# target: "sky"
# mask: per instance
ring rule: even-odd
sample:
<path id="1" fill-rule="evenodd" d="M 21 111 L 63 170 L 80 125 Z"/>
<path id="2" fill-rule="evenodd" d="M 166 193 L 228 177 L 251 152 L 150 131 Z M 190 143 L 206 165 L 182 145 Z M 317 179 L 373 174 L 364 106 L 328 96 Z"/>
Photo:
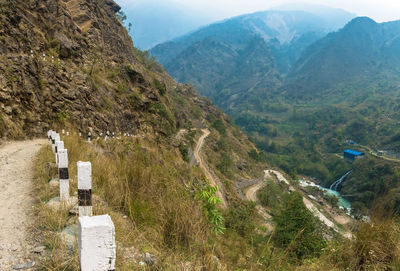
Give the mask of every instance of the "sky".
<path id="1" fill-rule="evenodd" d="M 400 0 L 326 0 L 322 1 L 314 0 L 168 0 L 178 4 L 184 8 L 197 11 L 204 14 L 205 13 L 212 18 L 218 20 L 242 14 L 269 9 L 277 6 L 286 4 L 303 3 L 324 5 L 336 8 L 340 8 L 358 15 L 359 16 L 367 16 L 378 22 L 391 21 L 400 19 Z M 119 0 L 118 2 L 124 5 L 135 4 L 148 0 Z M 151 0 L 154 1 L 164 2 L 167 0 Z"/>

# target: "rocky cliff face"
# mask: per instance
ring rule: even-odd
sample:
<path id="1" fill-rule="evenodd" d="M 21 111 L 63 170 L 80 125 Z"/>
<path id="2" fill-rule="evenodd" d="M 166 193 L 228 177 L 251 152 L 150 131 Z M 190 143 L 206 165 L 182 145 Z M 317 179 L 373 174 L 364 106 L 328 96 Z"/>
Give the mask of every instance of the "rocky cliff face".
<path id="1" fill-rule="evenodd" d="M 98 131 L 107 129 L 124 132 L 152 131 L 162 134 L 167 134 L 176 129 L 181 121 L 176 122 L 174 109 L 170 101 L 170 94 L 178 89 L 182 90 L 185 86 L 178 86 L 156 63 L 151 61 L 134 49 L 132 40 L 116 15 L 121 8 L 111 0 L 55 0 L 21 0 L 13 1 L 9 0 L 0 2 L 0 136 L 15 138 L 38 135 L 56 124 L 63 125 L 67 123 L 79 128 L 83 132 L 91 130 Z M 194 93 L 189 91 L 194 98 Z"/>

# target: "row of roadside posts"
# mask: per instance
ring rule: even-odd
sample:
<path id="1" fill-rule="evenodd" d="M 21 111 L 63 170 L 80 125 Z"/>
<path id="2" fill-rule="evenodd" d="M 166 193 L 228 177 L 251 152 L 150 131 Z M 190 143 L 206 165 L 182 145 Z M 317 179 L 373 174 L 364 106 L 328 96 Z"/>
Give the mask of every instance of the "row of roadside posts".
<path id="1" fill-rule="evenodd" d="M 121 132 L 119 137 L 116 136 L 115 132 L 106 131 L 104 134 L 101 132 L 97 135 L 96 139 L 99 139 L 104 137 L 105 142 L 106 141 L 111 138 L 114 138 L 121 139 L 122 134 Z M 135 135 L 128 133 L 124 133 L 123 136 L 126 137 L 135 137 L 133 138 L 139 137 L 143 138 L 146 136 L 142 135 Z M 91 132 L 88 132 L 87 135 L 87 141 L 90 142 L 93 140 L 93 136 Z M 62 132 L 63 135 L 69 136 L 69 132 L 63 129 Z M 82 133 L 80 132 L 79 131 L 79 136 L 82 137 Z"/>
<path id="2" fill-rule="evenodd" d="M 92 216 L 92 172 L 91 163 L 79 161 L 77 165 L 79 218 L 78 221 L 78 244 L 80 265 L 81 271 L 111 271 L 115 270 L 116 249 L 115 240 L 115 228 L 110 216 L 108 215 Z M 60 184 L 60 202 L 67 203 L 70 196 L 68 162 L 68 151 L 64 147 L 64 143 L 57 132 L 49 130 L 47 134 L 55 154 L 55 160 L 58 167 L 58 172 Z"/>

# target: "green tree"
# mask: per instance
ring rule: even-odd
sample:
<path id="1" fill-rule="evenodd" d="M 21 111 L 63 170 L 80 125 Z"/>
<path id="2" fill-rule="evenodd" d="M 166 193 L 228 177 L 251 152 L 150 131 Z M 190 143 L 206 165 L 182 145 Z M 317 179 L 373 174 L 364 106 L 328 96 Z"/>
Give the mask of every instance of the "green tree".
<path id="1" fill-rule="evenodd" d="M 219 119 L 217 119 L 210 125 L 214 128 L 222 135 L 225 135 L 226 131 L 226 128 L 222 120 L 218 118 Z"/>
<path id="2" fill-rule="evenodd" d="M 116 13 L 117 18 L 121 21 L 122 24 L 124 24 L 127 18 L 126 14 L 121 10 Z"/>
<path id="3" fill-rule="evenodd" d="M 293 257 L 301 260 L 307 258 L 318 257 L 321 253 L 326 244 L 318 227 L 318 223 L 310 211 L 308 211 L 303 202 L 302 196 L 298 191 L 293 193 L 284 195 L 282 207 L 277 213 L 274 218 L 277 225 L 275 231 L 274 238 L 275 244 L 288 250 L 289 254 Z"/>
<path id="4" fill-rule="evenodd" d="M 207 217 L 213 231 L 217 234 L 223 234 L 225 230 L 224 218 L 220 212 L 217 208 L 217 204 L 218 205 L 222 203 L 221 199 L 216 196 L 216 191 L 217 193 L 218 188 L 213 186 L 207 186 L 196 194 L 196 198 L 201 201 L 203 214 Z"/>

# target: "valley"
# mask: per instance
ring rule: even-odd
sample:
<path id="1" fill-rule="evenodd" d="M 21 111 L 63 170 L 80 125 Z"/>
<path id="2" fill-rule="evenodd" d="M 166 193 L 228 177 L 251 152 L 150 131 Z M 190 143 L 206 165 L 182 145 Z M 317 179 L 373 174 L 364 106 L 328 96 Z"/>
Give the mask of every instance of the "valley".
<path id="1" fill-rule="evenodd" d="M 348 18 L 348 23 L 342 22 L 343 28 L 334 29 L 329 35 L 318 22 L 319 18 L 298 13 L 272 11 L 246 15 L 210 25 L 190 34 L 157 46 L 150 51 L 178 81 L 190 83 L 197 87 L 202 95 L 210 97 L 212 101 L 230 115 L 236 124 L 247 132 L 250 138 L 261 151 L 252 152 L 255 161 L 265 161 L 286 171 L 293 177 L 299 174 L 316 177 L 326 188 L 350 169 L 351 165 L 334 155 L 347 148 L 345 141 L 350 137 L 359 143 L 359 147 L 378 159 L 383 158 L 398 170 L 397 160 L 370 150 L 388 149 L 398 153 L 400 145 L 397 139 L 400 132 L 398 124 L 400 120 L 399 111 L 400 91 L 397 72 L 400 66 L 397 60 L 398 49 L 396 41 L 400 32 L 399 21 L 378 23 L 366 17 Z M 268 24 L 273 18 L 279 18 L 284 27 Z M 293 56 L 282 69 L 282 56 Z M 318 37 L 310 38 L 311 33 L 320 33 Z M 301 47 L 295 44 L 300 40 L 304 42 Z M 350 202 L 360 201 L 350 197 Z M 299 25 L 305 25 L 304 29 L 299 30 Z M 363 206 L 367 199 L 361 199 Z M 293 51 L 283 51 L 290 47 Z"/>

